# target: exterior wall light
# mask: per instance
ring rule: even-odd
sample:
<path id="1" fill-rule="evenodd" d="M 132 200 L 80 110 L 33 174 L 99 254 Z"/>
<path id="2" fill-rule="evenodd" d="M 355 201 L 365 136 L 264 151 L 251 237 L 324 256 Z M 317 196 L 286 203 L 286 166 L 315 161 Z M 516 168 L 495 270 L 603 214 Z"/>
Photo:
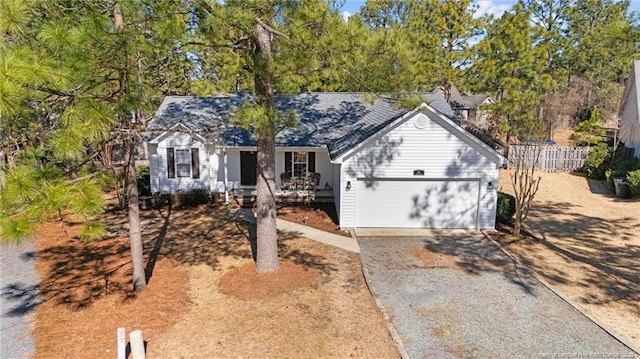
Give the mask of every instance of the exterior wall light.
<path id="1" fill-rule="evenodd" d="M 492 182 L 488 182 L 487 187 L 487 191 L 491 191 L 494 190 L 494 184 Z"/>
<path id="2" fill-rule="evenodd" d="M 350 191 L 351 187 L 351 182 L 349 181 L 347 181 L 345 189 L 346 191 Z"/>

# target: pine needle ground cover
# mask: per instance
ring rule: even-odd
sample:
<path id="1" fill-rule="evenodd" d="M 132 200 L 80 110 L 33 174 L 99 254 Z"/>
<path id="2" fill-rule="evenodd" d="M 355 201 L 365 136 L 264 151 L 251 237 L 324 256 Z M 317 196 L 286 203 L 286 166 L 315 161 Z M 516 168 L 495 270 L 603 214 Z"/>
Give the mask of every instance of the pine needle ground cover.
<path id="1" fill-rule="evenodd" d="M 640 299 L 640 234 L 638 230 L 640 226 L 640 201 L 636 199 L 618 199 L 607 190 L 605 181 L 589 179 L 580 174 L 559 173 L 537 173 L 542 177 L 540 189 L 536 195 L 527 227 L 535 237 L 517 241 L 509 234 L 495 233 L 494 238 L 499 241 L 526 266 L 533 270 L 556 289 L 610 329 L 636 347 L 640 347 L 640 310 L 638 306 Z M 509 171 L 503 170 L 500 174 L 500 190 L 510 193 Z"/>
<path id="2" fill-rule="evenodd" d="M 35 358 L 113 358 L 116 354 L 116 328 L 125 326 L 127 333 L 140 328 L 147 343 L 148 358 L 266 357 L 399 357 L 383 319 L 365 285 L 357 255 L 286 233 L 279 234 L 280 270 L 277 274 L 255 274 L 249 239 L 255 229 L 231 218 L 223 206 L 142 211 L 142 219 L 145 259 L 149 286 L 138 294 L 131 291 L 130 263 L 125 212 L 111 210 L 104 218 L 110 237 L 98 242 L 84 243 L 76 238 L 81 226 L 71 223 L 61 227 L 59 223 L 48 223 L 41 227 L 36 242 L 37 269 L 41 277 L 42 302 L 36 309 L 34 332 L 37 347 Z"/>

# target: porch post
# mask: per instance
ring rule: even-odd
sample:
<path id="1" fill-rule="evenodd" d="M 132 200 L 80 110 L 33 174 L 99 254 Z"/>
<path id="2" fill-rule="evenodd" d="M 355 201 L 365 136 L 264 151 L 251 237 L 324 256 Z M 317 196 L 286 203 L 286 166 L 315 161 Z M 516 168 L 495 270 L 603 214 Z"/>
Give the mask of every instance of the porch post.
<path id="1" fill-rule="evenodd" d="M 225 204 L 231 203 L 230 202 L 229 190 L 228 185 L 228 172 L 227 163 L 228 165 L 227 156 L 227 151 L 226 147 L 224 148 L 223 149 L 223 156 L 224 182 L 225 200 Z"/>

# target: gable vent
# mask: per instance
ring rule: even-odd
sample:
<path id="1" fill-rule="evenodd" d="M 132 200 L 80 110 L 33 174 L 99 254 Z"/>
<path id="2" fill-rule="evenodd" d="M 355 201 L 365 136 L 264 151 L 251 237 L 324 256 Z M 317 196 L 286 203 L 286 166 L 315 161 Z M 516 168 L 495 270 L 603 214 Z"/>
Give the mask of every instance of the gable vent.
<path id="1" fill-rule="evenodd" d="M 428 118 L 423 114 L 417 114 L 414 119 L 414 123 L 415 127 L 419 129 L 423 129 L 427 127 L 428 123 Z"/>

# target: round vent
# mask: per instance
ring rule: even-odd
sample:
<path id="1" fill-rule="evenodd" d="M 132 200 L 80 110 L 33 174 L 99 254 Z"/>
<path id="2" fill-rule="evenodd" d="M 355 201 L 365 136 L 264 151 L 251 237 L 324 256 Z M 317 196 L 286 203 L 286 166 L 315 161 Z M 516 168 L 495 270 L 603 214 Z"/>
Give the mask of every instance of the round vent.
<path id="1" fill-rule="evenodd" d="M 423 114 L 418 114 L 414 119 L 414 123 L 415 127 L 419 129 L 423 129 L 426 127 L 427 127 L 428 122 L 428 118 Z"/>

